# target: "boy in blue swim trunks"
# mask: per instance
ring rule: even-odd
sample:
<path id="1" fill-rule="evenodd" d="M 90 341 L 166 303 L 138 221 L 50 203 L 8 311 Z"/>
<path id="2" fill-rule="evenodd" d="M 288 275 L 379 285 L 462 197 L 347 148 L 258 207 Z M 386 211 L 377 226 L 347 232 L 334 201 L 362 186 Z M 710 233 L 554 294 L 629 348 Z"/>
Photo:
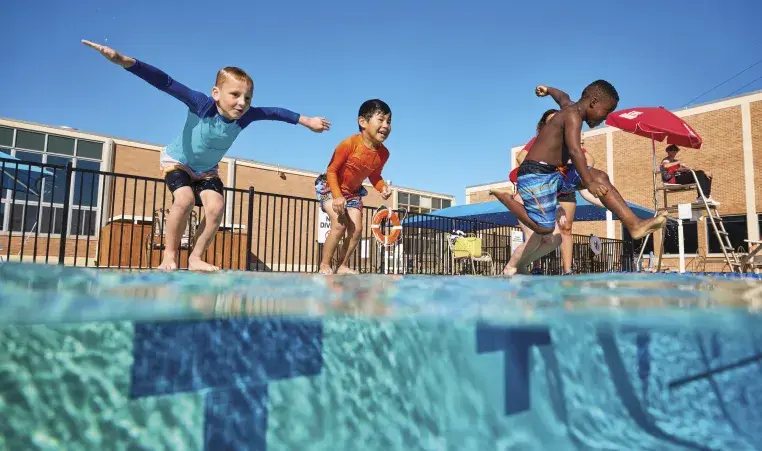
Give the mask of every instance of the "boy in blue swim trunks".
<path id="1" fill-rule="evenodd" d="M 162 91 L 185 103 L 189 109 L 184 128 L 181 134 L 162 150 L 159 163 L 167 185 L 173 195 L 173 203 L 168 217 L 166 230 L 167 236 L 163 260 L 158 269 L 177 270 L 177 255 L 181 236 L 194 206 L 203 206 L 205 214 L 199 226 L 195 243 L 189 259 L 189 270 L 213 271 L 220 269 L 203 261 L 202 256 L 216 233 L 222 219 L 224 207 L 223 184 L 218 175 L 218 164 L 231 146 L 239 133 L 253 121 L 272 120 L 302 125 L 317 133 L 330 129 L 330 122 L 321 117 L 305 117 L 287 109 L 264 107 L 251 108 L 253 92 L 253 81 L 246 72 L 236 67 L 226 67 L 218 72 L 211 97 L 188 88 L 158 69 L 134 58 L 128 57 L 108 47 L 83 40 L 84 44 L 98 51 L 110 61 L 122 67 Z"/>
<path id="2" fill-rule="evenodd" d="M 581 131 L 583 120 L 592 128 L 598 126 L 618 106 L 619 96 L 614 87 L 605 80 L 597 80 L 585 88 L 579 101 L 570 102 L 554 115 L 540 131 L 534 143 L 518 171 L 518 191 L 525 205 L 506 195 L 499 199 L 516 215 L 518 219 L 534 232 L 526 244 L 525 253 L 534 254 L 545 236 L 554 232 L 556 220 L 556 211 L 559 193 L 568 193 L 584 188 L 601 200 L 604 206 L 618 216 L 634 239 L 639 239 L 663 226 L 666 219 L 664 214 L 644 220 L 637 217 L 611 183 L 605 172 L 592 168 L 588 168 L 581 147 Z M 572 165 L 566 164 L 571 159 Z"/>

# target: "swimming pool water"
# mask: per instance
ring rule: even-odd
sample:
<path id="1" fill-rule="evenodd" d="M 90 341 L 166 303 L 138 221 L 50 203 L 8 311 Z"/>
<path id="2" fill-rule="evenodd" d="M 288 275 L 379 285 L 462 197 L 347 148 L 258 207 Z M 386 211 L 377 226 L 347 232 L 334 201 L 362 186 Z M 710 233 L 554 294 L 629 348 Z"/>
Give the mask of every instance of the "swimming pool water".
<path id="1" fill-rule="evenodd" d="M 536 277 L 326 276 L 249 273 L 196 274 L 192 273 L 122 272 L 7 263 L 0 267 L 0 416 L 0 449 L 145 450 L 736 450 L 762 450 L 762 329 L 758 309 L 762 304 L 762 281 L 754 278 L 720 278 L 706 275 L 606 274 L 571 277 Z M 680 384 L 680 379 L 740 362 L 736 367 Z"/>

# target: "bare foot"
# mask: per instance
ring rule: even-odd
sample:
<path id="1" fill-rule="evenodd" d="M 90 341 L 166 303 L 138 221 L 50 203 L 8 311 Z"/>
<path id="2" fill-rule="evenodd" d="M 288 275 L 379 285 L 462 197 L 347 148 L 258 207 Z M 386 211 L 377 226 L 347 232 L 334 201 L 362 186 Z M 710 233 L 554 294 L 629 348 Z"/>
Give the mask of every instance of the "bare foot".
<path id="1" fill-rule="evenodd" d="M 358 274 L 358 272 L 349 268 L 349 267 L 342 265 L 341 267 L 340 265 L 336 273 L 337 274 Z"/>
<path id="2" fill-rule="evenodd" d="M 220 268 L 205 262 L 201 259 L 197 257 L 191 256 L 188 263 L 188 269 L 192 271 L 198 271 L 209 272 L 218 271 Z"/>
<path id="3" fill-rule="evenodd" d="M 319 274 L 327 275 L 331 275 L 335 273 L 333 272 L 332 268 L 329 265 L 321 264 L 319 268 Z"/>
<path id="4" fill-rule="evenodd" d="M 510 267 L 509 265 L 506 265 L 503 270 L 502 275 L 505 276 L 512 276 L 518 273 L 518 269 L 514 267 Z"/>
<path id="5" fill-rule="evenodd" d="M 642 221 L 630 230 L 630 234 L 632 238 L 636 240 L 642 238 L 647 235 L 663 227 L 666 221 L 667 217 L 667 212 L 663 212 L 660 214 L 650 219 Z"/>
<path id="6" fill-rule="evenodd" d="M 172 271 L 177 270 L 177 264 L 175 255 L 171 255 L 165 254 L 161 263 L 157 269 L 164 271 Z"/>

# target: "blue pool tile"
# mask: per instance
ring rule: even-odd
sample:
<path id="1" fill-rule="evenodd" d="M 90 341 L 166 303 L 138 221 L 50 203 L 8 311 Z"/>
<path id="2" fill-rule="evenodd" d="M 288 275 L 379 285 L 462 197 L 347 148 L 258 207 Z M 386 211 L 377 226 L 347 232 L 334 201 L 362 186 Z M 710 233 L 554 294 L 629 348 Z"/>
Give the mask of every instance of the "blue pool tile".
<path id="1" fill-rule="evenodd" d="M 507 416 L 525 411 L 530 408 L 530 368 L 529 363 L 530 351 L 533 346 L 545 346 L 551 344 L 550 330 L 545 327 L 512 327 L 496 326 L 480 323 L 476 329 L 477 353 L 504 351 L 505 402 L 505 412 Z"/>
<path id="2" fill-rule="evenodd" d="M 133 399 L 148 396 L 164 395 L 181 392 L 208 390 L 205 397 L 204 439 L 205 451 L 219 450 L 256 451 L 266 450 L 267 410 L 268 383 L 276 380 L 320 374 L 323 365 L 322 346 L 323 330 L 322 321 L 290 319 L 261 319 L 246 318 L 205 321 L 137 323 L 134 331 L 132 377 L 130 395 Z"/>
<path id="3" fill-rule="evenodd" d="M 134 398 L 214 388 L 228 388 L 236 384 L 251 385 L 265 384 L 272 380 L 319 374 L 322 367 L 322 324 L 318 321 L 247 318 L 188 322 L 137 323 L 135 327 L 133 354 L 132 381 L 130 395 Z"/>

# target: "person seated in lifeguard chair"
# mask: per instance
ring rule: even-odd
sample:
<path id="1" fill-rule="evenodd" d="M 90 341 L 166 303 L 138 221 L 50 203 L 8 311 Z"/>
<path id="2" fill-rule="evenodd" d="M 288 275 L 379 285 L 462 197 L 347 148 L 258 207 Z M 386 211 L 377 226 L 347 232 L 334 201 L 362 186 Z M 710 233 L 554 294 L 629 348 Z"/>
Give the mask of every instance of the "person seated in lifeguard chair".
<path id="1" fill-rule="evenodd" d="M 667 155 L 662 161 L 660 167 L 663 183 L 686 185 L 695 183 L 696 181 L 690 171 L 690 168 L 678 160 L 676 156 L 679 151 L 679 146 L 672 144 L 666 148 Z M 711 198 L 712 174 L 701 170 L 694 170 L 698 184 L 706 199 L 709 204 L 718 205 L 720 204 Z M 702 203 L 701 193 L 697 188 L 697 196 L 696 203 Z"/>

